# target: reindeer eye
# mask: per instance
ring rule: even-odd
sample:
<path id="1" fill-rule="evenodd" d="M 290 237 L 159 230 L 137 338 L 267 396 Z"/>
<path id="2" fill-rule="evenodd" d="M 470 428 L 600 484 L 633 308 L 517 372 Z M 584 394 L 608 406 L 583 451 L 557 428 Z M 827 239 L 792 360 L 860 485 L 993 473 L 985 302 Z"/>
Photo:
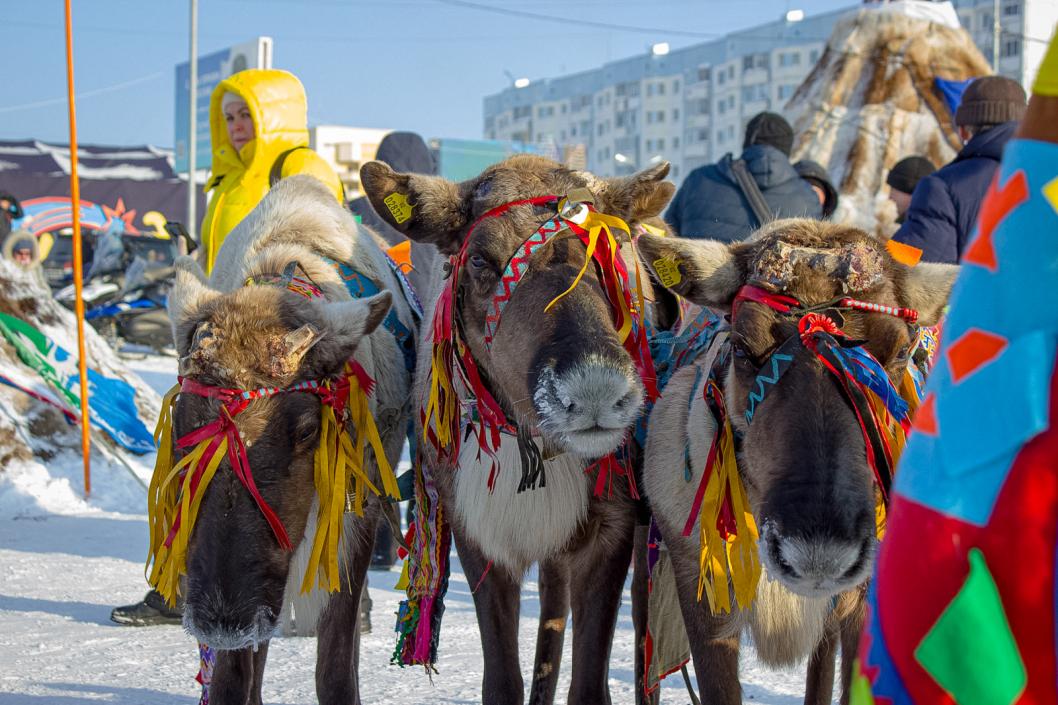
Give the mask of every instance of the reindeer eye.
<path id="1" fill-rule="evenodd" d="M 300 420 L 295 430 L 295 439 L 296 444 L 307 444 L 315 440 L 319 430 L 319 421 L 318 417 L 307 417 Z"/>
<path id="2" fill-rule="evenodd" d="M 472 267 L 479 270 L 486 268 L 489 266 L 488 260 L 480 254 L 474 254 L 469 257 L 469 262 Z"/>
<path id="3" fill-rule="evenodd" d="M 490 179 L 487 179 L 477 184 L 475 188 L 474 195 L 475 200 L 488 196 L 492 189 L 492 184 Z"/>

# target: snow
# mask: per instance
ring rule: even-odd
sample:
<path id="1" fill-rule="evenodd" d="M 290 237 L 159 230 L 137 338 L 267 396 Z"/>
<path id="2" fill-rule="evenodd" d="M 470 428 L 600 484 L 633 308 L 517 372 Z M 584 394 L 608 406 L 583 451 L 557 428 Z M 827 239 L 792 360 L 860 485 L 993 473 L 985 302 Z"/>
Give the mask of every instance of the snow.
<path id="1" fill-rule="evenodd" d="M 14 462 L 0 469 L 0 647 L 0 701 L 6 705 L 68 704 L 90 702 L 142 705 L 197 702 L 197 655 L 194 640 L 178 626 L 137 628 L 117 626 L 108 620 L 111 607 L 140 600 L 147 587 L 142 574 L 149 530 L 144 513 L 145 491 L 139 481 L 148 477 L 154 457 L 143 458 L 126 469 L 117 457 L 95 445 L 92 468 L 93 494 L 87 501 L 81 494 L 81 458 L 65 451 L 44 462 L 38 457 Z M 447 602 L 437 674 L 431 679 L 419 668 L 401 669 L 388 663 L 394 647 L 393 621 L 401 594 L 393 590 L 399 570 L 370 572 L 373 632 L 362 638 L 360 675 L 364 702 L 379 704 L 480 703 L 482 658 L 470 586 L 453 554 L 453 573 Z M 314 690 L 315 639 L 281 638 L 272 641 L 264 683 L 264 702 L 294 705 L 316 702 Z M 747 644 L 742 669 L 745 701 L 789 705 L 803 701 L 803 666 L 778 673 L 761 667 Z M 626 588 L 611 657 L 610 686 L 614 703 L 634 703 L 633 670 L 634 656 L 629 592 Z M 540 598 L 534 575 L 529 575 L 523 591 L 520 636 L 522 668 L 527 673 L 532 661 Z M 147 386 L 160 395 L 175 382 L 175 359 L 147 355 L 127 362 Z M 666 680 L 661 702 L 684 704 L 690 700 L 678 675 Z M 558 701 L 562 702 L 569 683 L 571 638 L 566 639 Z"/>

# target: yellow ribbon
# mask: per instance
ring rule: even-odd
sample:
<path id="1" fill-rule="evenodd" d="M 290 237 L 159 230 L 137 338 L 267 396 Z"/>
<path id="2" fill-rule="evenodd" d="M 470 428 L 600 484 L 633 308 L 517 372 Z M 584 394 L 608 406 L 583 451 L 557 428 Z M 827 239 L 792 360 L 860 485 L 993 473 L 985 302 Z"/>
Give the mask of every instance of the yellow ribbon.
<path id="1" fill-rule="evenodd" d="M 716 430 L 720 435 L 715 462 L 708 480 L 699 516 L 700 534 L 699 577 L 697 598 L 700 602 L 704 591 L 712 613 L 731 612 L 731 605 L 728 584 L 733 588 L 737 605 L 744 610 L 752 604 L 761 572 L 757 543 L 759 536 L 755 521 L 749 507 L 735 457 L 733 432 L 729 421 Z M 729 493 L 737 530 L 725 540 L 716 527 L 723 501 Z"/>

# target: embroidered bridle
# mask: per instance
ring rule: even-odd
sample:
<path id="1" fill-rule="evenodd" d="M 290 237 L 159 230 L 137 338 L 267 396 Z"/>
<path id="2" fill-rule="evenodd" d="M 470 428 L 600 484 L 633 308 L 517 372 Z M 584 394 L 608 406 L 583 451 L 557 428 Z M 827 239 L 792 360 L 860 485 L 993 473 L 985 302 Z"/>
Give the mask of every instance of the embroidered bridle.
<path id="1" fill-rule="evenodd" d="M 586 248 L 585 263 L 571 285 L 547 305 L 546 311 L 577 287 L 590 265 L 594 263 L 614 316 L 614 323 L 623 346 L 630 353 L 650 399 L 657 397 L 656 381 L 641 314 L 642 304 L 641 277 L 636 276 L 635 295 L 614 231 L 622 232 L 631 239 L 628 226 L 621 219 L 598 212 L 589 193 L 576 191 L 565 198 L 549 195 L 513 201 L 488 210 L 471 224 L 460 251 L 450 260 L 451 278 L 438 303 L 433 322 L 434 355 L 429 399 L 421 412 L 425 439 L 442 457 L 457 457 L 463 427 L 471 428 L 480 450 L 493 459 L 487 484 L 493 489 L 498 468 L 495 458 L 502 434 L 517 435 L 522 459 L 522 477 L 518 491 L 546 485 L 541 456 L 531 436 L 536 432 L 510 422 L 506 413 L 488 388 L 465 341 L 460 314 L 460 274 L 466 264 L 472 233 L 482 222 L 502 215 L 519 206 L 555 206 L 556 212 L 520 244 L 505 266 L 486 311 L 483 340 L 486 351 L 490 351 L 505 310 L 536 252 L 562 234 L 579 238 Z M 588 469 L 600 471 L 595 488 L 598 495 L 611 483 L 614 474 L 627 474 L 631 494 L 637 495 L 629 466 L 608 456 Z M 459 378 L 466 393 L 459 396 L 453 385 L 453 378 Z"/>
<path id="2" fill-rule="evenodd" d="M 896 422 L 905 436 L 910 427 L 910 406 L 879 361 L 864 347 L 863 342 L 851 339 L 841 327 L 840 311 L 849 310 L 877 313 L 902 319 L 910 326 L 917 324 L 918 312 L 911 308 L 893 307 L 843 296 L 819 305 L 807 306 L 793 297 L 751 284 L 740 289 L 732 304 L 732 323 L 736 319 L 740 305 L 747 301 L 765 305 L 785 318 L 797 319 L 797 331 L 777 347 L 762 364 L 748 397 L 744 420 L 751 424 L 760 406 L 793 364 L 797 351 L 802 347 L 808 349 L 838 383 L 844 398 L 855 414 L 866 444 L 867 459 L 883 497 L 887 501 L 897 452 L 884 429 Z"/>

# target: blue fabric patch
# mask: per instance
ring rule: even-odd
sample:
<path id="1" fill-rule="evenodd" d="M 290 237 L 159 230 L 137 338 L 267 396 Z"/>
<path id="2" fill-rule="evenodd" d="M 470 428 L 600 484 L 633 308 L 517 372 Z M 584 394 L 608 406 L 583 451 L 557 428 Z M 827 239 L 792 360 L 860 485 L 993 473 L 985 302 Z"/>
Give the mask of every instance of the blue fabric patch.
<path id="1" fill-rule="evenodd" d="M 961 81 L 957 80 L 948 80 L 940 78 L 934 78 L 935 85 L 941 95 L 953 117 L 961 102 L 963 94 L 967 87 L 977 78 L 972 78 Z"/>
<path id="2" fill-rule="evenodd" d="M 900 494 L 944 514 L 978 526 L 987 524 L 998 493 L 1021 446 L 1050 425 L 1047 395 L 1058 350 L 1058 310 L 1054 292 L 1058 283 L 1058 237 L 1026 237 L 1027 233 L 1058 233 L 1058 204 L 1051 204 L 1040 191 L 1058 177 L 1058 144 L 1013 139 L 1007 147 L 998 182 L 1001 189 L 1020 170 L 1027 178 L 1028 200 L 1011 210 L 995 227 L 992 236 L 998 266 L 995 272 L 975 264 L 964 264 L 952 295 L 952 306 L 942 331 L 943 346 L 927 384 L 927 394 L 935 395 L 939 437 L 913 431 L 897 474 L 895 489 Z M 955 384 L 946 351 L 971 328 L 1003 336 L 1008 342 L 998 357 Z"/>

